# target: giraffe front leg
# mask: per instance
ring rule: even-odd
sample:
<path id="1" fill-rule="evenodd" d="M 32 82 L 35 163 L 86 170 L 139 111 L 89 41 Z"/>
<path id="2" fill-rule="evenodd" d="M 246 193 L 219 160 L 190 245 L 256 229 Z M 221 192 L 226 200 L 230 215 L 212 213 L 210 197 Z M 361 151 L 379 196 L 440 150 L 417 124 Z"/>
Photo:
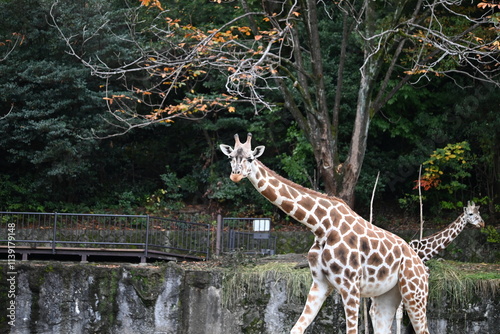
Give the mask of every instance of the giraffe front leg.
<path id="1" fill-rule="evenodd" d="M 307 300 L 302 313 L 299 319 L 291 330 L 290 334 L 303 334 L 307 327 L 309 326 L 316 316 L 324 302 L 333 289 L 333 288 L 328 282 L 322 281 L 314 280 L 311 287 L 308 295 Z"/>

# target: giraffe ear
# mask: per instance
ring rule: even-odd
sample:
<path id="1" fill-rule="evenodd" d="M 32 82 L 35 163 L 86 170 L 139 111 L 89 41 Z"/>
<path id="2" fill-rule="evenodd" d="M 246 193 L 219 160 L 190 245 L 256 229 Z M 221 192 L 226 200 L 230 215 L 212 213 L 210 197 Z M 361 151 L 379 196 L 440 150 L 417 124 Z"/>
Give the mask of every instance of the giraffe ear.
<path id="1" fill-rule="evenodd" d="M 220 148 L 221 150 L 225 155 L 230 157 L 231 153 L 233 152 L 233 148 L 228 145 L 222 144 L 220 144 Z"/>
<path id="2" fill-rule="evenodd" d="M 254 157 L 254 158 L 258 158 L 259 157 L 264 153 L 265 147 L 266 146 L 257 146 L 252 153 Z"/>

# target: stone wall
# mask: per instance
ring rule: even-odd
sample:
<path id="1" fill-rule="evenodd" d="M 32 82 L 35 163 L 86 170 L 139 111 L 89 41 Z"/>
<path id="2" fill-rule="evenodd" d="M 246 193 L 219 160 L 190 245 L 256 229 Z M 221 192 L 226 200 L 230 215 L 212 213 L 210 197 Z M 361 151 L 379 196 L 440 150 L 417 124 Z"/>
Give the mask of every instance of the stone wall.
<path id="1" fill-rule="evenodd" d="M 288 333 L 302 311 L 304 298 L 292 298 L 288 279 L 277 279 L 271 275 L 254 283 L 258 290 L 247 289 L 245 293 L 224 300 L 224 281 L 230 273 L 219 268 L 198 270 L 185 268 L 174 263 L 144 266 L 129 264 L 89 264 L 48 262 L 18 262 L 16 266 L 16 303 L 15 326 L 9 326 L 5 316 L 9 301 L 7 294 L 9 287 L 6 262 L 0 262 L 1 269 L 0 292 L 0 332 L 22 334 L 34 333 L 47 334 L 87 333 L 154 334 L 273 334 Z M 431 333 L 496 333 L 500 327 L 500 298 L 491 294 L 488 298 L 478 297 L 464 305 L 454 306 L 452 302 L 445 299 L 438 302 L 432 302 L 428 311 Z M 327 302 L 307 333 L 345 333 L 345 321 L 341 300 L 335 293 Z M 240 282 L 244 286 L 250 283 Z"/>

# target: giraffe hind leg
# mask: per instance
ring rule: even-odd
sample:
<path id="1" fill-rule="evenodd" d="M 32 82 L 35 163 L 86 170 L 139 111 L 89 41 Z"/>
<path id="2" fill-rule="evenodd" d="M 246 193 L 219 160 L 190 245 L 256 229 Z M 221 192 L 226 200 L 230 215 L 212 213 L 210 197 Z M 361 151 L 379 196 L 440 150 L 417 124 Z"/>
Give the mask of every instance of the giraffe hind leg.
<path id="1" fill-rule="evenodd" d="M 411 322 L 411 324 L 416 334 L 429 334 L 427 326 L 427 321 L 425 312 L 426 308 L 425 306 L 416 308 L 415 305 L 419 304 L 423 305 L 419 302 L 411 301 L 414 305 L 408 306 L 405 302 L 405 307 Z"/>
<path id="2" fill-rule="evenodd" d="M 427 282 L 427 274 L 424 269 L 420 272 L 417 272 L 412 278 L 413 282 L 409 282 L 404 276 L 401 281 L 400 285 L 403 303 L 416 334 L 429 334 L 426 314 L 428 289 Z"/>
<path id="3" fill-rule="evenodd" d="M 401 302 L 401 294 L 397 285 L 384 294 L 376 297 L 372 297 L 372 305 L 370 309 L 370 316 L 372 320 L 372 324 L 373 328 L 375 334 L 390 334 L 394 318 L 396 311 L 399 306 Z"/>

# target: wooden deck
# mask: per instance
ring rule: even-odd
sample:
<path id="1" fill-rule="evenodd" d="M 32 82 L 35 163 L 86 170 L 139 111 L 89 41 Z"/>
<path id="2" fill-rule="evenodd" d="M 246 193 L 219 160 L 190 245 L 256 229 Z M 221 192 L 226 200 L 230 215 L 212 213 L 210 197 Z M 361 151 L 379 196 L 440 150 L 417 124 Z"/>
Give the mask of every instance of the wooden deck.
<path id="1" fill-rule="evenodd" d="M 168 253 L 155 250 L 147 250 L 143 248 L 133 249 L 109 248 L 91 248 L 69 247 L 39 247 L 17 246 L 14 248 L 17 260 L 27 261 L 31 255 L 43 258 L 52 258 L 57 259 L 72 256 L 80 257 L 82 263 L 86 263 L 90 260 L 95 261 L 105 261 L 116 258 L 124 258 L 137 259 L 142 263 L 149 261 L 197 261 L 204 260 L 204 258 L 196 256 L 185 254 Z M 0 245 L 0 259 L 7 259 L 9 248 L 4 245 Z"/>
<path id="2" fill-rule="evenodd" d="M 62 260 L 80 258 L 82 262 L 95 261 L 138 261 L 142 262 L 164 260 L 170 261 L 187 260 L 195 261 L 208 259 L 210 251 L 211 233 L 212 228 L 210 224 L 190 222 L 146 215 L 81 214 L 73 213 L 0 212 L 0 259 L 13 259 L 15 254 L 15 260 L 44 259 L 51 259 Z"/>

